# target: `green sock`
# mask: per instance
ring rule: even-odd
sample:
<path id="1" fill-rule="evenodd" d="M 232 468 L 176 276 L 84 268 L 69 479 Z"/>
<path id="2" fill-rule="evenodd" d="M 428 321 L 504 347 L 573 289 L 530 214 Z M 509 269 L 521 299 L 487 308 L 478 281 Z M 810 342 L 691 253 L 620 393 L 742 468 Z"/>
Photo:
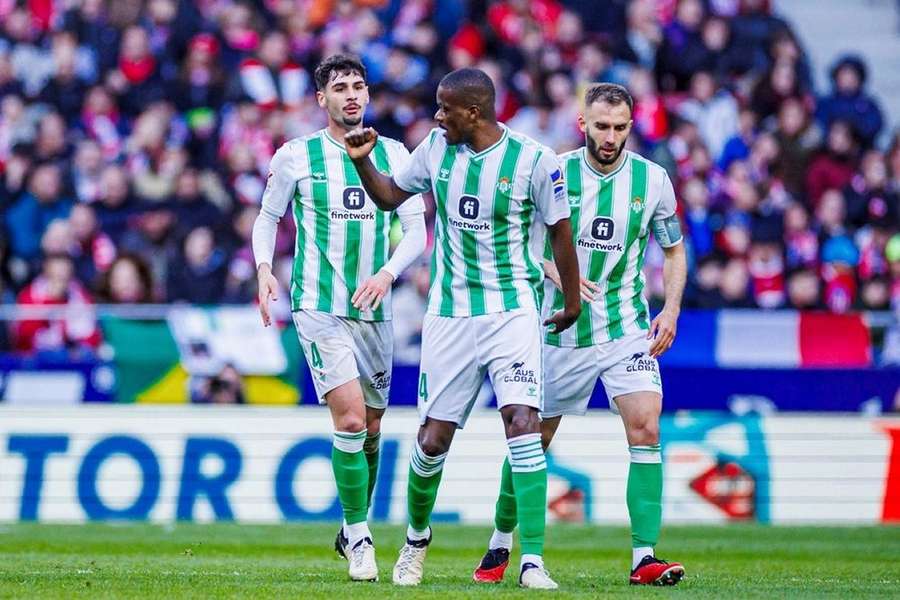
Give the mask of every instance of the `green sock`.
<path id="1" fill-rule="evenodd" d="M 517 512 L 515 491 L 513 485 L 513 475 L 508 456 L 504 461 L 502 468 L 500 491 L 495 508 L 495 528 L 499 531 L 505 533 L 509 533 L 513 532 L 517 524 Z"/>
<path id="2" fill-rule="evenodd" d="M 662 498 L 662 466 L 660 445 L 630 447 L 631 460 L 627 484 L 627 504 L 631 523 L 633 547 L 652 547 L 657 544 L 661 528 Z"/>
<path id="3" fill-rule="evenodd" d="M 547 476 L 546 463 L 541 443 L 540 433 L 522 435 L 506 440 L 509 446 L 511 475 L 519 521 L 521 553 L 541 556 L 543 551 L 546 517 L 547 489 Z"/>
<path id="4" fill-rule="evenodd" d="M 333 437 L 332 466 L 339 496 L 347 524 L 350 525 L 366 521 L 367 517 L 366 491 L 368 484 L 368 469 L 363 450 L 366 434 L 364 430 L 357 433 L 351 433 L 335 431 Z"/>
<path id="5" fill-rule="evenodd" d="M 416 531 L 424 531 L 429 527 L 431 514 L 436 500 L 438 490 L 442 475 L 443 464 L 446 457 L 446 453 L 434 457 L 426 455 L 417 441 L 411 455 L 407 496 L 408 504 L 409 525 Z"/>
<path id="6" fill-rule="evenodd" d="M 363 449 L 368 466 L 368 479 L 367 502 L 368 507 L 372 507 L 372 496 L 377 480 L 377 473 L 379 464 L 380 452 L 380 439 L 381 435 L 380 432 L 373 436 L 367 437 L 364 444 Z"/>

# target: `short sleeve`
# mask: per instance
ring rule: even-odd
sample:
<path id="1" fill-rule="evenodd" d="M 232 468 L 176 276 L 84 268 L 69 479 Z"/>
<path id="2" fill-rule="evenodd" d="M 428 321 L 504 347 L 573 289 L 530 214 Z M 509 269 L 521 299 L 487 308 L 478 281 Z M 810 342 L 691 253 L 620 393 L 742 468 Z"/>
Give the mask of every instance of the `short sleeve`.
<path id="1" fill-rule="evenodd" d="M 397 184 L 396 174 L 406 169 L 412 161 L 412 156 L 403 144 L 399 142 L 393 141 L 385 146 L 386 147 L 391 170 Z M 421 195 L 417 194 L 404 201 L 395 211 L 400 216 L 420 214 L 425 212 L 425 205 Z"/>
<path id="2" fill-rule="evenodd" d="M 413 151 L 408 162 L 392 174 L 396 185 L 405 191 L 415 194 L 423 193 L 431 189 L 431 177 L 429 161 L 430 150 L 436 134 L 434 130 L 431 135 L 420 143 Z"/>
<path id="3" fill-rule="evenodd" d="M 541 148 L 532 173 L 531 193 L 532 198 L 538 209 L 545 224 L 552 225 L 562 219 L 570 216 L 565 179 L 556 155 L 548 149 Z"/>
<path id="4" fill-rule="evenodd" d="M 672 183 L 667 174 L 663 173 L 663 179 L 660 194 L 660 198 L 653 215 L 654 220 L 664 219 L 675 214 L 676 210 L 676 199 Z"/>

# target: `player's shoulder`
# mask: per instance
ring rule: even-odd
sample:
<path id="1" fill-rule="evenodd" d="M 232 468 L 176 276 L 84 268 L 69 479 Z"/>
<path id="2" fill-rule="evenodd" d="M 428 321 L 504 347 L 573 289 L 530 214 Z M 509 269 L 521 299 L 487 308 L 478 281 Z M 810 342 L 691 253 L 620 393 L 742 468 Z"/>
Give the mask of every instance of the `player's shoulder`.
<path id="1" fill-rule="evenodd" d="M 581 160 L 583 148 L 580 147 L 572 150 L 561 153 L 557 156 L 561 165 L 565 165 L 571 161 L 577 161 Z"/>
<path id="2" fill-rule="evenodd" d="M 290 158 L 300 156 L 305 157 L 307 150 L 307 143 L 311 140 L 322 135 L 322 130 L 305 135 L 293 138 L 283 143 L 275 152 L 275 157 Z"/>
<path id="3" fill-rule="evenodd" d="M 406 149 L 406 146 L 400 141 L 396 139 L 379 134 L 378 141 L 384 144 L 385 148 L 390 151 L 395 150 L 402 149 Z"/>
<path id="4" fill-rule="evenodd" d="M 657 179 L 661 181 L 668 177 L 668 173 L 664 167 L 657 163 L 636 152 L 629 151 L 629 157 L 633 160 L 644 164 L 647 170 L 648 175 L 650 178 Z"/>
<path id="5" fill-rule="evenodd" d="M 507 127 L 508 135 L 510 139 L 515 141 L 522 145 L 523 150 L 533 152 L 535 156 L 541 155 L 541 156 L 545 155 L 556 158 L 556 154 L 553 150 L 544 144 L 528 135 Z"/>

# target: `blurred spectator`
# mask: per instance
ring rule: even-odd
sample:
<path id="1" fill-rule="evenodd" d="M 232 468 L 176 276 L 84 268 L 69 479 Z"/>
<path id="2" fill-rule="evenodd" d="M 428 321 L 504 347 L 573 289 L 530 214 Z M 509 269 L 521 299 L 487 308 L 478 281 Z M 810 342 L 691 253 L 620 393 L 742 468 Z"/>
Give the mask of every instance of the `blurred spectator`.
<path id="1" fill-rule="evenodd" d="M 118 244 L 129 226 L 129 220 L 138 212 L 138 201 L 132 196 L 127 174 L 122 167 L 111 165 L 103 170 L 100 179 L 100 192 L 97 202 L 93 204 L 101 231 Z"/>
<path id="2" fill-rule="evenodd" d="M 686 90 L 694 73 L 704 68 L 710 59 L 710 54 L 703 41 L 701 34 L 701 26 L 705 16 L 705 9 L 701 0 L 678 0 L 674 21 L 664 28 L 664 37 L 656 56 L 656 71 L 660 88 L 665 91 Z"/>
<path id="3" fill-rule="evenodd" d="M 190 232 L 184 239 L 182 254 L 175 257 L 168 267 L 168 301 L 183 301 L 199 304 L 214 304 L 221 301 L 224 293 L 227 273 L 227 265 L 225 253 L 221 248 L 216 246 L 212 231 L 207 227 L 198 227 Z"/>
<path id="4" fill-rule="evenodd" d="M 235 367 L 227 364 L 219 373 L 212 377 L 204 378 L 199 378 L 197 382 L 193 382 L 191 388 L 191 402 L 199 404 L 246 404 L 246 396 L 242 377 Z"/>
<path id="5" fill-rule="evenodd" d="M 75 279 L 73 262 L 66 254 L 48 255 L 43 261 L 41 272 L 17 297 L 17 303 L 23 307 L 36 306 L 63 306 L 67 308 L 63 316 L 50 319 L 27 319 L 13 323 L 13 334 L 16 349 L 23 352 L 44 351 L 76 351 L 97 349 L 101 341 L 101 335 L 90 306 L 91 299 L 84 287 Z"/>
<path id="6" fill-rule="evenodd" d="M 861 227 L 867 224 L 878 223 L 889 229 L 900 229 L 900 196 L 897 191 L 888 190 L 888 173 L 883 154 L 873 149 L 865 154 L 860 163 L 860 172 L 854 175 L 844 193 L 847 203 L 847 217 L 849 224 L 855 227 Z"/>
<path id="7" fill-rule="evenodd" d="M 864 89 L 868 73 L 866 66 L 860 58 L 854 55 L 847 55 L 838 60 L 830 72 L 833 86 L 832 95 L 819 99 L 817 116 L 827 128 L 837 121 L 847 121 L 860 139 L 864 147 L 871 147 L 883 126 L 883 118 L 878 104 Z"/>
<path id="8" fill-rule="evenodd" d="M 8 210 L 6 217 L 6 227 L 10 247 L 13 254 L 28 260 L 36 258 L 39 251 L 40 240 L 50 222 L 56 219 L 67 219 L 73 201 L 63 196 L 60 168 L 50 162 L 36 167 L 30 179 L 27 192 L 20 197 Z"/>
<path id="9" fill-rule="evenodd" d="M 777 117 L 777 128 L 774 133 L 774 138 L 780 149 L 778 157 L 780 179 L 788 193 L 795 199 L 804 198 L 805 174 L 808 167 L 812 154 L 821 143 L 821 132 L 811 119 L 803 99 L 796 97 L 784 99 L 778 110 Z"/>
<path id="10" fill-rule="evenodd" d="M 723 302 L 723 306 L 731 308 L 749 308 L 754 306 L 748 295 L 750 284 L 749 272 L 746 264 L 744 260 L 740 258 L 733 258 L 727 262 L 722 271 L 719 287 L 720 292 Z"/>
<path id="11" fill-rule="evenodd" d="M 139 26 L 131 26 L 124 31 L 122 38 L 117 69 L 110 72 L 106 80 L 107 85 L 118 94 L 120 105 L 127 116 L 136 116 L 146 105 L 165 98 L 165 84 L 156 58 L 151 52 L 147 31 Z"/>
<path id="12" fill-rule="evenodd" d="M 72 208 L 69 218 L 72 236 L 72 246 L 69 251 L 75 263 L 76 275 L 80 281 L 90 284 L 94 283 L 100 273 L 104 273 L 109 268 L 116 256 L 117 250 L 115 245 L 111 238 L 100 230 L 94 209 L 90 205 L 82 204 L 75 204 Z"/>
<path id="13" fill-rule="evenodd" d="M 155 288 L 151 271 L 149 265 L 138 255 L 126 253 L 118 256 L 104 274 L 98 289 L 98 297 L 102 302 L 116 304 L 135 304 L 152 302 L 154 298 L 153 294 Z"/>
<path id="14" fill-rule="evenodd" d="M 395 315 L 403 315 L 404 318 L 394 321 L 394 360 L 401 364 L 418 364 L 420 359 L 422 330 L 422 324 L 427 306 L 427 296 L 430 285 L 430 271 L 427 263 L 420 263 L 409 270 L 405 280 L 402 284 L 396 287 L 392 294 L 392 310 Z"/>
<path id="15" fill-rule="evenodd" d="M 808 269 L 802 269 L 791 274 L 788 279 L 787 289 L 788 299 L 791 306 L 798 309 L 805 310 L 816 310 L 822 308 L 820 296 L 820 280 L 818 275 L 814 270 Z"/>
<path id="16" fill-rule="evenodd" d="M 690 98 L 679 106 L 680 116 L 696 124 L 707 149 L 714 157 L 720 156 L 725 144 L 737 132 L 738 106 L 732 95 L 724 89 L 717 90 L 714 78 L 708 71 L 698 71 L 692 75 L 690 85 Z"/>
<path id="17" fill-rule="evenodd" d="M 274 31 L 267 34 L 263 39 L 256 57 L 243 60 L 240 65 L 239 72 L 241 92 L 253 100 L 260 108 L 269 109 L 281 104 L 289 107 L 298 105 L 303 95 L 307 92 L 310 81 L 309 75 L 298 65 L 289 60 L 288 41 L 286 35 L 279 31 Z"/>
<path id="18" fill-rule="evenodd" d="M 807 195 L 813 206 L 817 205 L 824 192 L 829 189 L 840 189 L 849 183 L 855 171 L 857 146 L 852 129 L 846 121 L 834 121 L 829 127 L 825 147 L 812 161 L 806 175 L 806 185 Z"/>
<path id="19" fill-rule="evenodd" d="M 859 253 L 851 239 L 845 236 L 839 236 L 829 239 L 822 247 L 822 277 L 825 285 L 824 294 L 825 303 L 829 310 L 838 313 L 848 312 L 856 300 L 857 286 L 854 270 L 859 260 Z"/>

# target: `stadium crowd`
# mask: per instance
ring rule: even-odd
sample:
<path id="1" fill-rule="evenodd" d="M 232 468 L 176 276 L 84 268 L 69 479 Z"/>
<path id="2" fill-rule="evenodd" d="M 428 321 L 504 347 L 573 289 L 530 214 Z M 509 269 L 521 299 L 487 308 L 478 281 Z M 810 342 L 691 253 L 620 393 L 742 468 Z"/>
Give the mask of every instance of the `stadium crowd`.
<path id="1" fill-rule="evenodd" d="M 272 154 L 283 141 L 324 127 L 324 113 L 316 104 L 311 74 L 319 59 L 338 50 L 358 53 L 367 65 L 371 96 L 366 122 L 413 148 L 431 128 L 436 82 L 451 69 L 477 65 L 495 80 L 499 119 L 561 152 L 583 144 L 575 119 L 585 85 L 602 80 L 626 84 L 636 100 L 631 146 L 666 167 L 675 185 L 692 268 L 685 306 L 824 309 L 838 311 L 900 307 L 900 138 L 886 131 L 878 102 L 867 90 L 868 66 L 856 56 L 844 56 L 830 69 L 830 89 L 814 89 L 810 64 L 791 26 L 772 12 L 769 0 L 440 0 L 0 0 L 0 297 L 4 303 L 55 304 L 178 302 L 249 303 L 255 299 L 255 271 L 249 240 Z M 58 346 L 97 346 L 100 333 L 89 321 L 66 323 L 20 321 L 6 343 L 21 351 Z M 429 277 L 424 262 L 406 273 L 395 296 L 398 339 L 416 338 Z M 294 234 L 291 219 L 282 219 L 276 273 L 288 283 Z M 662 297 L 662 252 L 655 248 L 646 262 L 649 293 Z"/>

